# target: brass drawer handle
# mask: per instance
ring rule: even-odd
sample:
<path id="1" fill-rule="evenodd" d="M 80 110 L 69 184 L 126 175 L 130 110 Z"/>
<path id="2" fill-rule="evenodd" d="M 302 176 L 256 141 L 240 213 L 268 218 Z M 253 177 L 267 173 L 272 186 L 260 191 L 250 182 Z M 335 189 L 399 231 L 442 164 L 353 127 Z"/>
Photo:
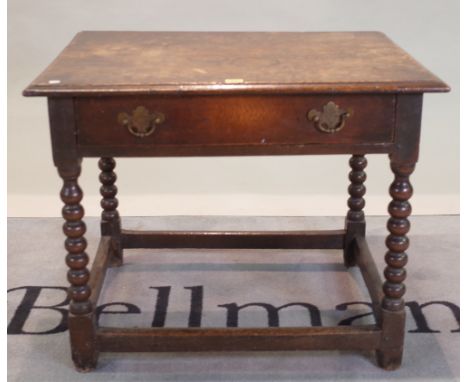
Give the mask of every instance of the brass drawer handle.
<path id="1" fill-rule="evenodd" d="M 138 106 L 133 110 L 132 115 L 127 114 L 129 113 L 124 112 L 118 113 L 117 120 L 120 125 L 127 127 L 128 131 L 133 135 L 139 137 L 145 137 L 151 135 L 155 130 L 157 125 L 162 124 L 165 120 L 165 116 L 163 113 L 159 112 L 150 113 L 148 109 L 143 106 Z"/>
<path id="2" fill-rule="evenodd" d="M 314 122 L 316 128 L 320 131 L 327 133 L 333 133 L 337 132 L 343 128 L 345 124 L 346 119 L 352 115 L 352 109 L 345 110 L 340 108 L 338 105 L 331 101 L 330 101 L 323 107 L 322 111 L 318 111 L 314 109 L 310 110 L 307 114 L 307 120 Z"/>

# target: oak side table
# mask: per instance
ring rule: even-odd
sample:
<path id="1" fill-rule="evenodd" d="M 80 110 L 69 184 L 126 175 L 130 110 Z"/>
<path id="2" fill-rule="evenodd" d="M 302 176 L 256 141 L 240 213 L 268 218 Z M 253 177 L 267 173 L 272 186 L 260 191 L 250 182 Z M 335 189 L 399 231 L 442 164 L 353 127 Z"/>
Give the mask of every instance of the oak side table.
<path id="1" fill-rule="evenodd" d="M 85 32 L 78 34 L 44 72 L 24 90 L 24 96 L 47 96 L 54 163 L 61 177 L 66 257 L 70 286 L 69 328 L 73 361 L 79 371 L 88 371 L 96 367 L 99 352 L 281 350 L 339 349 L 376 351 L 378 364 L 385 369 L 396 369 L 402 361 L 405 318 L 404 301 L 408 240 L 411 187 L 409 177 L 417 162 L 423 92 L 448 92 L 448 86 L 424 68 L 380 32 L 321 33 L 219 32 Z M 371 298 L 376 323 L 372 325 L 328 327 L 232 328 L 126 328 L 98 327 L 94 313 L 107 267 L 121 265 L 125 248 L 240 248 L 343 249 L 344 264 L 360 268 Z M 245 155 L 313 155 L 317 154 L 349 154 L 351 167 L 348 206 L 344 229 L 325 231 L 265 231 L 243 232 L 167 231 L 131 231 L 122 229 L 118 207 L 114 157 L 236 156 Z M 388 153 L 394 180 L 390 187 L 390 195 L 386 263 L 382 281 L 365 240 L 364 185 L 367 153 Z M 99 157 L 102 206 L 101 240 L 92 268 L 88 270 L 81 190 L 78 183 L 82 157 Z"/>

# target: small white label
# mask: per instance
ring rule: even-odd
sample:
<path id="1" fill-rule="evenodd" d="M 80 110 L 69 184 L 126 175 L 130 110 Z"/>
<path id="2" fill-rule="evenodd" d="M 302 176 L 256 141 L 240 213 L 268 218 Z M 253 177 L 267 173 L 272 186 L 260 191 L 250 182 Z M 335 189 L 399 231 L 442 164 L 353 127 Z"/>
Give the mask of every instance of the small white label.
<path id="1" fill-rule="evenodd" d="M 228 78 L 230 79 L 226 79 L 223 81 L 227 84 L 240 84 L 244 82 L 244 79 L 232 78 Z"/>
<path id="2" fill-rule="evenodd" d="M 51 84 L 59 84 L 62 82 L 59 80 L 53 79 L 55 80 L 49 80 L 48 83 Z"/>

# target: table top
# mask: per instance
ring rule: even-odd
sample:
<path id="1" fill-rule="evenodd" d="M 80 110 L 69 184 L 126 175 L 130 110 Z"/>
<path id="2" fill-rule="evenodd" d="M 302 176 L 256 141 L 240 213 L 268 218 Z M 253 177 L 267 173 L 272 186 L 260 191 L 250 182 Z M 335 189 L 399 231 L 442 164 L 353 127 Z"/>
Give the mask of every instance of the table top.
<path id="1" fill-rule="evenodd" d="M 449 87 L 381 33 L 377 32 L 133 32 L 85 31 L 77 34 L 72 41 L 60 54 L 22 93 L 27 96 L 37 96 L 133 94 L 193 93 L 303 93 L 411 93 L 448 91 Z"/>

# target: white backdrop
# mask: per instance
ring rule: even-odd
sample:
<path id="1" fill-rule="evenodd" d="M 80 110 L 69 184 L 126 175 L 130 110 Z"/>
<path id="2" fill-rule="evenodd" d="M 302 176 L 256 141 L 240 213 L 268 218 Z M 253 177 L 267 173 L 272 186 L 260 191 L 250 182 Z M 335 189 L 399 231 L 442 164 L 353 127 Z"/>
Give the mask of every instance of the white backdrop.
<path id="1" fill-rule="evenodd" d="M 235 1 L 201 0 L 194 1 L 156 0 L 135 1 L 123 0 L 78 1 L 73 0 L 9 0 L 8 8 L 8 216 L 60 216 L 61 203 L 57 195 L 62 184 L 52 163 L 46 104 L 44 98 L 23 98 L 20 92 L 63 48 L 79 30 L 174 30 L 197 31 L 213 30 L 284 31 L 330 31 L 381 30 L 452 87 L 452 92 L 447 94 L 430 94 L 425 96 L 420 161 L 412 180 L 415 189 L 414 214 L 459 213 L 459 5 L 457 0 L 401 0 L 387 1 L 361 0 L 279 1 L 239 0 Z M 163 214 L 340 215 L 346 212 L 348 157 L 344 156 L 309 157 L 176 158 L 152 159 L 119 159 L 117 170 L 121 213 L 128 215 L 159 215 Z M 386 156 L 370 155 L 369 159 L 367 208 L 368 214 L 386 214 L 387 192 L 392 177 Z M 85 159 L 80 181 L 85 193 L 84 204 L 88 215 L 99 215 L 98 174 L 96 159 Z"/>

